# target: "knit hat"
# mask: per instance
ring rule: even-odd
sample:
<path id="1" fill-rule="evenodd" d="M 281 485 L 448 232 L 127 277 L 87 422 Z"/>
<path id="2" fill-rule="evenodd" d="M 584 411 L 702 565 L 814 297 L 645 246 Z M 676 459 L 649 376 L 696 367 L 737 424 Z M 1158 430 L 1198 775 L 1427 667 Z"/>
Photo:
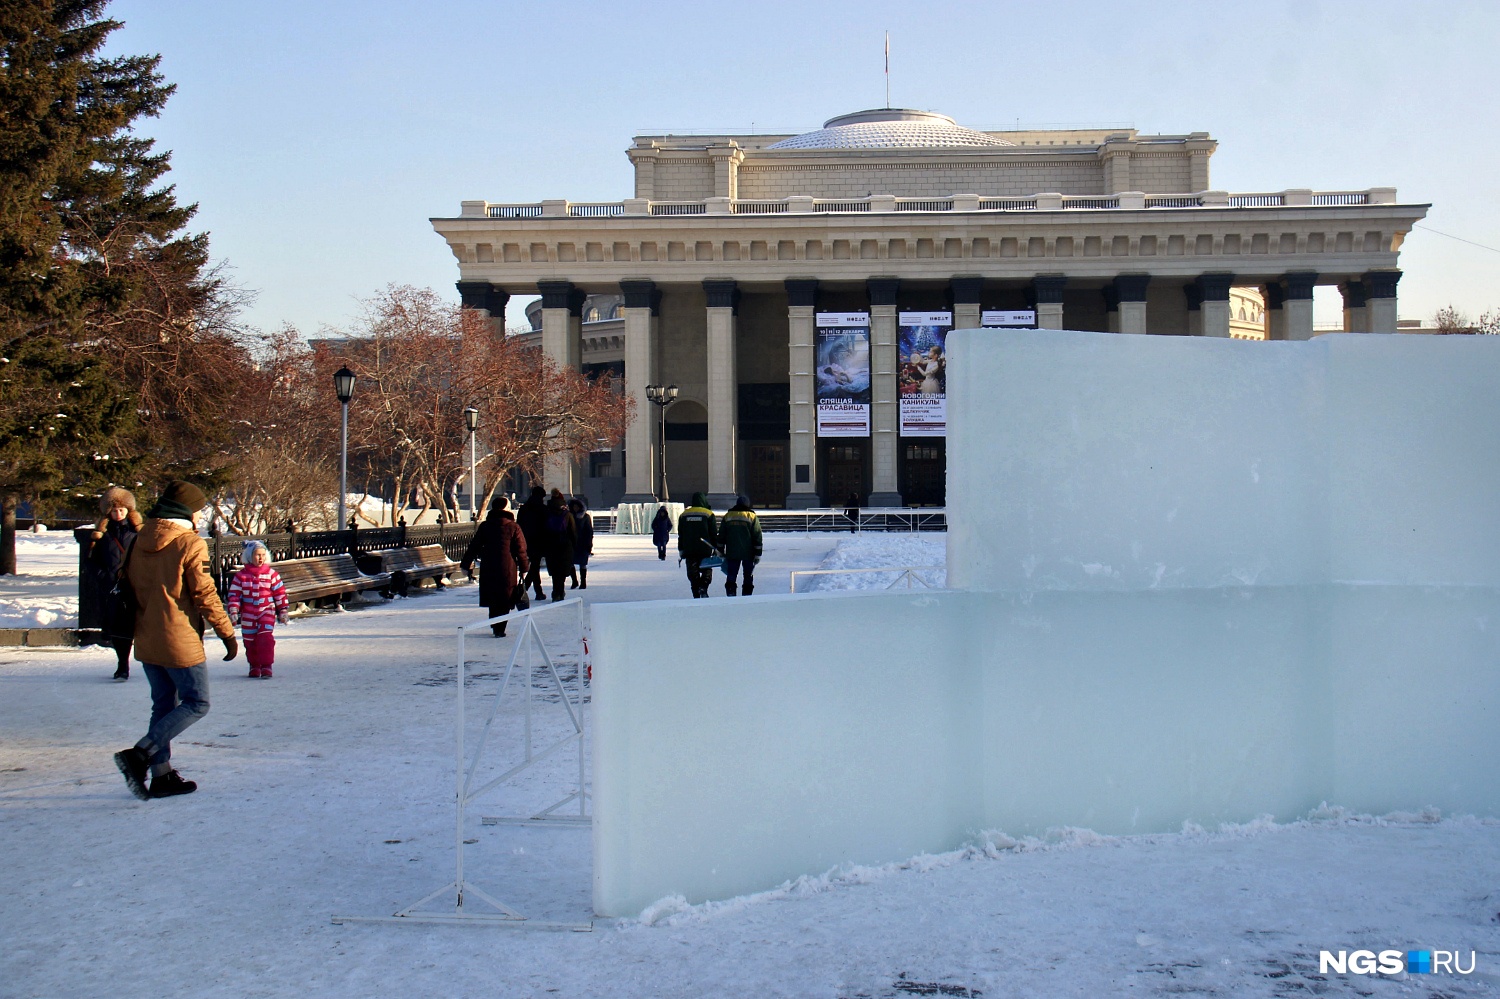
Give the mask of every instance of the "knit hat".
<path id="1" fill-rule="evenodd" d="M 131 492 L 121 487 L 115 486 L 105 491 L 99 502 L 100 513 L 108 514 L 114 506 L 121 506 L 131 511 L 135 511 L 137 507 L 136 499 Z"/>
<path id="2" fill-rule="evenodd" d="M 270 555 L 269 550 L 263 541 L 253 539 L 246 542 L 243 549 L 242 558 L 243 565 L 250 565 L 257 550 L 263 550 L 267 552 L 268 559 Z"/>
<path id="3" fill-rule="evenodd" d="M 158 518 L 194 520 L 196 514 L 206 503 L 206 496 L 197 486 L 182 480 L 175 480 L 167 484 L 149 515 Z"/>

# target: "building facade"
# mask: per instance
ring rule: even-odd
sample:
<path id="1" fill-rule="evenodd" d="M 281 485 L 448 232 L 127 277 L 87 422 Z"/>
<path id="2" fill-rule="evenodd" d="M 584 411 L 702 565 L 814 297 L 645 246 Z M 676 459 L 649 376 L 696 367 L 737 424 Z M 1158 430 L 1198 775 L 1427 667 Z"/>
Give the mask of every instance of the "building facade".
<path id="1" fill-rule="evenodd" d="M 1429 206 L 1398 203 L 1395 189 L 1232 193 L 1211 189 L 1209 165 L 1218 144 L 1205 133 L 1170 136 L 1111 130 L 979 132 L 931 112 L 883 109 L 842 116 L 805 135 L 639 136 L 627 151 L 635 172 L 634 197 L 610 203 L 464 201 L 458 216 L 431 220 L 458 260 L 462 302 L 488 311 L 501 330 L 510 295 L 540 293 L 539 336 L 546 353 L 564 365 L 620 362 L 639 411 L 624 446 L 622 499 L 646 502 L 660 495 L 663 455 L 675 498 L 702 489 L 721 505 L 742 492 L 761 506 L 842 506 L 850 496 L 876 507 L 940 503 L 947 455 L 940 422 L 909 419 L 910 406 L 941 395 L 941 378 L 921 370 L 928 357 L 907 354 L 911 333 L 1006 323 L 1028 316 L 1037 327 L 1149 334 L 1285 339 L 1311 338 L 1313 287 L 1333 284 L 1343 293 L 1348 331 L 1396 332 L 1400 243 Z M 838 422 L 827 399 L 853 357 L 855 392 L 843 396 L 858 418 Z M 662 431 L 646 387 L 670 383 L 680 388 Z M 548 484 L 582 492 L 583 469 L 560 463 L 548 468 Z"/>

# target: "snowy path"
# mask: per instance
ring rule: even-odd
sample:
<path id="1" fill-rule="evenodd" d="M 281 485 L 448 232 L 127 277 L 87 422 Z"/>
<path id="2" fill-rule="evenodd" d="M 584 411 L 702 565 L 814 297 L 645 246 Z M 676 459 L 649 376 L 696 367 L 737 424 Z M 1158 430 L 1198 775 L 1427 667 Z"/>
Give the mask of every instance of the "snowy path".
<path id="1" fill-rule="evenodd" d="M 0 651 L 0 838 L 5 860 L 0 906 L 0 996 L 225 996 L 794 996 L 896 999 L 909 995 L 1062 996 L 1213 994 L 1228 996 L 1480 996 L 1500 994 L 1500 823 L 1422 819 L 1376 823 L 1333 818 L 1205 833 L 1110 839 L 1079 833 L 817 879 L 758 897 L 694 907 L 664 902 L 644 922 L 600 923 L 592 935 L 414 925 L 331 924 L 333 914 L 387 914 L 452 877 L 452 629 L 477 617 L 474 587 L 300 619 L 280 631 L 276 680 L 247 681 L 242 662 L 211 664 L 214 711 L 178 742 L 177 764 L 203 787 L 188 798 L 142 803 L 128 796 L 109 756 L 138 737 L 149 710 L 145 682 L 110 683 L 111 654 L 97 650 Z M 467 871 L 482 886 L 536 918 L 586 919 L 590 888 L 588 832 L 479 825 L 479 816 L 565 787 L 565 778 L 541 776 L 471 816 Z M 675 559 L 660 563 L 645 538 L 600 538 L 587 600 L 681 599 L 687 588 Z M 1363 947 L 1477 950 L 1476 976 L 1316 977 L 1317 951 Z M 785 593 L 790 569 L 816 567 L 844 535 L 769 535 L 759 591 Z M 471 733 L 511 642 L 481 637 L 472 641 Z M 910 539 L 863 537 L 841 551 L 840 564 L 924 564 Z M 515 707 L 502 712 L 497 749 L 516 749 Z M 538 716 L 539 737 L 561 727 Z"/>

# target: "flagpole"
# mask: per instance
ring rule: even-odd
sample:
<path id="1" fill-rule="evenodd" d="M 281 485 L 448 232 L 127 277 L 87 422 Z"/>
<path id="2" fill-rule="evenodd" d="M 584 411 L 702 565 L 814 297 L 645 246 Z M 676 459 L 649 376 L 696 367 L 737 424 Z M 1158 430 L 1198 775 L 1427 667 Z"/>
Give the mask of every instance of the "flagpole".
<path id="1" fill-rule="evenodd" d="M 889 41 L 889 31 L 885 31 L 885 73 L 886 95 L 886 107 L 888 110 L 891 106 L 890 99 L 890 86 L 889 63 L 890 48 Z"/>

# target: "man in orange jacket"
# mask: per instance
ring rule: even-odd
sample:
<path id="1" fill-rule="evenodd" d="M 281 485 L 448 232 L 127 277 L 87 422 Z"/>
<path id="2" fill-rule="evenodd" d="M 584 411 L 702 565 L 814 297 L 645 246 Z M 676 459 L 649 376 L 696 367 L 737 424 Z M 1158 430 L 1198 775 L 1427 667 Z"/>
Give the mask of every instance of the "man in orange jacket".
<path id="1" fill-rule="evenodd" d="M 135 746 L 115 754 L 115 761 L 132 793 L 145 800 L 194 792 L 197 783 L 180 778 L 170 763 L 170 741 L 209 711 L 208 678 L 202 633 L 205 620 L 224 643 L 226 661 L 234 659 L 238 651 L 233 626 L 219 599 L 211 576 L 205 569 L 208 557 L 206 542 L 195 533 L 194 517 L 207 501 L 202 491 L 184 480 L 170 482 L 149 514 L 132 551 L 126 574 L 137 601 L 135 652 L 150 685 L 153 706 L 148 732 Z"/>

